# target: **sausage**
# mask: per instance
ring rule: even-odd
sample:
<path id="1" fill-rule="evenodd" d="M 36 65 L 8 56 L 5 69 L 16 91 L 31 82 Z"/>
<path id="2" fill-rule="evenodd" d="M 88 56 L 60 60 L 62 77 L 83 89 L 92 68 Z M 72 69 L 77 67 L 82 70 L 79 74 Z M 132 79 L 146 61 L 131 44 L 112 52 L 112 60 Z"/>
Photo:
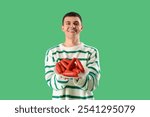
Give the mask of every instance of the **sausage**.
<path id="1" fill-rule="evenodd" d="M 66 70 L 67 68 L 67 63 L 62 60 L 60 62 L 65 68 Z"/>
<path id="2" fill-rule="evenodd" d="M 77 72 L 73 72 L 73 71 L 66 70 L 66 71 L 62 73 L 62 75 L 70 77 L 78 77 L 78 76 Z"/>
<path id="3" fill-rule="evenodd" d="M 77 66 L 80 70 L 80 71 L 84 73 L 85 71 L 82 64 L 81 63 L 79 59 L 76 59 Z"/>
<path id="4" fill-rule="evenodd" d="M 71 70 L 76 67 L 75 61 L 70 67 L 69 70 Z M 64 58 L 63 61 L 65 61 L 68 65 L 71 61 L 71 60 Z"/>
<path id="5" fill-rule="evenodd" d="M 62 70 L 59 64 L 60 63 L 56 63 L 56 69 L 59 74 L 63 73 L 62 72 Z"/>
<path id="6" fill-rule="evenodd" d="M 74 62 L 71 67 L 70 69 L 72 69 L 76 68 L 76 63 Z"/>
<path id="7" fill-rule="evenodd" d="M 73 58 L 70 62 L 67 67 L 67 70 L 71 70 L 75 61 L 76 61 L 76 58 Z"/>
<path id="8" fill-rule="evenodd" d="M 62 62 L 58 62 L 59 65 L 63 73 L 66 69 L 65 68 L 61 63 Z"/>
<path id="9" fill-rule="evenodd" d="M 81 71 L 77 68 L 75 68 L 71 71 L 76 72 L 77 72 L 78 75 Z"/>

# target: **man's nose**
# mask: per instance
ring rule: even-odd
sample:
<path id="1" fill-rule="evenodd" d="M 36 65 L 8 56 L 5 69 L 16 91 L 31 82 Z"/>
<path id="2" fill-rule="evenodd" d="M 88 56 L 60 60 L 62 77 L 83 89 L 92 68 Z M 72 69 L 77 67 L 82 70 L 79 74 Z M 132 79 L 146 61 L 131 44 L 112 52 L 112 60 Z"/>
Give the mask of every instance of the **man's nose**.
<path id="1" fill-rule="evenodd" d="M 72 25 L 70 26 L 74 28 L 76 26 L 74 24 L 70 24 Z"/>

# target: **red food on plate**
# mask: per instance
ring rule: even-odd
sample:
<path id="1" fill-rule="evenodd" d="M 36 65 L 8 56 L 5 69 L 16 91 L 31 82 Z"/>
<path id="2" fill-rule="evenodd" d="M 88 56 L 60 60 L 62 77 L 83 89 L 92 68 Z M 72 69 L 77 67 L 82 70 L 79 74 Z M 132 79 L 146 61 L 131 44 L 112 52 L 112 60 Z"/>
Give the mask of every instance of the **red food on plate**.
<path id="1" fill-rule="evenodd" d="M 73 58 L 70 62 L 67 67 L 67 70 L 71 70 L 73 67 L 73 65 L 76 60 L 76 58 Z"/>
<path id="2" fill-rule="evenodd" d="M 66 70 L 66 71 L 62 73 L 62 75 L 70 77 L 78 77 L 78 76 L 77 72 L 73 72 L 73 71 Z"/>
<path id="3" fill-rule="evenodd" d="M 81 72 L 84 73 L 85 72 L 84 68 L 79 59 L 75 58 L 74 58 L 71 60 L 65 58 L 60 61 L 56 63 L 56 71 L 61 75 L 68 77 L 75 77 L 73 78 L 78 77 L 80 77 L 77 75 Z"/>
<path id="4" fill-rule="evenodd" d="M 80 71 L 84 73 L 85 70 L 84 70 L 83 66 L 80 61 L 79 59 L 76 59 L 77 66 L 80 70 Z"/>
<path id="5" fill-rule="evenodd" d="M 60 62 L 65 68 L 66 70 L 67 68 L 67 63 L 62 60 Z"/>
<path id="6" fill-rule="evenodd" d="M 75 68 L 71 71 L 77 72 L 78 75 L 81 71 L 76 67 L 77 68 Z"/>
<path id="7" fill-rule="evenodd" d="M 66 69 L 65 68 L 61 63 L 62 62 L 58 62 L 59 65 L 63 73 Z"/>
<path id="8" fill-rule="evenodd" d="M 59 64 L 60 63 L 56 63 L 56 69 L 59 74 L 63 73 L 62 72 L 62 70 Z"/>

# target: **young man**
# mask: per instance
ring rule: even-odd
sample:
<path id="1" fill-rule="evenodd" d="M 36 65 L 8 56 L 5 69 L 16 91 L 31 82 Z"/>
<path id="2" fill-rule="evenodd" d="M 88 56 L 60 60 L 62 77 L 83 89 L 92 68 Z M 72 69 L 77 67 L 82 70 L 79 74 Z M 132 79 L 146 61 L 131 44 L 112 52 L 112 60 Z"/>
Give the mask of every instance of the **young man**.
<path id="1" fill-rule="evenodd" d="M 61 100 L 74 99 L 79 100 L 79 99 L 83 100 L 94 99 L 93 93 L 93 89 L 94 91 L 99 84 L 100 74 L 99 53 L 97 49 L 93 47 L 87 45 L 80 41 L 80 32 L 81 32 L 83 28 L 82 23 L 82 19 L 80 15 L 78 13 L 74 12 L 70 12 L 66 14 L 65 14 L 62 21 L 62 30 L 65 34 L 65 41 L 54 47 L 47 50 L 45 58 L 45 78 L 47 82 L 48 86 L 52 87 L 53 88 L 53 92 L 52 99 L 63 99 Z M 64 58 L 70 59 L 77 58 L 78 58 L 82 64 L 85 69 L 86 69 L 84 75 L 81 77 L 77 79 L 78 78 L 63 78 L 58 74 L 56 74 L 54 68 L 55 70 L 56 63 L 63 59 Z"/>

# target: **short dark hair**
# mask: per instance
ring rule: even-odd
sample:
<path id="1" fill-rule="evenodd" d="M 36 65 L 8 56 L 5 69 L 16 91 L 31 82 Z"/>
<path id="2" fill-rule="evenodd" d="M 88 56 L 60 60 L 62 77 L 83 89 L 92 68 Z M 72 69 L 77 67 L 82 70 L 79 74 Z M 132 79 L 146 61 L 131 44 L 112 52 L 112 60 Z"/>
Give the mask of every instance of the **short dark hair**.
<path id="1" fill-rule="evenodd" d="M 82 19 L 80 15 L 76 12 L 68 12 L 70 13 L 66 13 L 63 17 L 62 21 L 62 25 L 64 25 L 64 21 L 65 17 L 69 16 L 72 17 L 70 16 L 75 17 L 79 17 L 79 18 L 82 24 Z"/>

